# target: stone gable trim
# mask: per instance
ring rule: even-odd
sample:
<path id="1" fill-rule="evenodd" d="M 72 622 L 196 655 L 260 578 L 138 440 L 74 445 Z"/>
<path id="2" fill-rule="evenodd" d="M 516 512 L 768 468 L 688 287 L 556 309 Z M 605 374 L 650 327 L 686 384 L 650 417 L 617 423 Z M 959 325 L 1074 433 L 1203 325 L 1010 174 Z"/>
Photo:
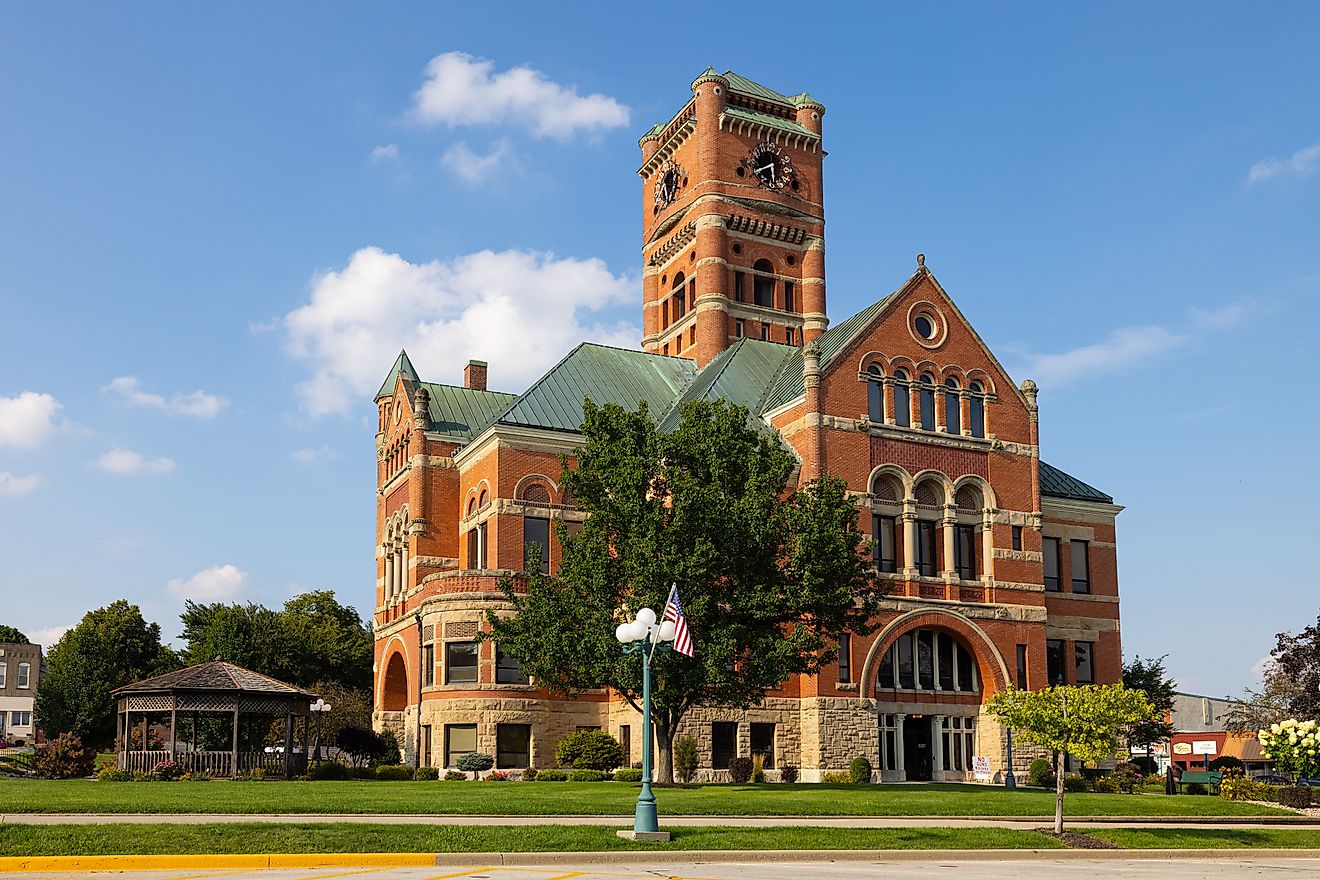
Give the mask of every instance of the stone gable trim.
<path id="1" fill-rule="evenodd" d="M 470 443 L 455 453 L 453 459 L 461 474 L 470 460 L 478 460 L 491 450 L 506 445 L 512 448 L 557 454 L 563 452 L 572 454 L 582 445 L 581 434 L 497 423 L 486 429 Z"/>
<path id="2" fill-rule="evenodd" d="M 1088 502 L 1042 495 L 1041 499 L 1042 513 L 1047 517 L 1052 519 L 1102 523 L 1107 524 L 1111 523 L 1115 517 L 1125 509 L 1122 505 L 1097 502 Z"/>
<path id="3" fill-rule="evenodd" d="M 965 603 L 957 600 L 931 599 L 916 597 L 894 597 L 881 600 L 879 606 L 881 610 L 907 612 L 919 610 L 946 611 L 972 619 L 999 620 L 1013 620 L 1021 622 L 1044 622 L 1047 618 L 1047 613 L 1044 607 L 1036 605 L 1022 605 L 1010 603 L 980 604 Z"/>
<path id="4" fill-rule="evenodd" d="M 1119 620 L 1112 618 L 1098 618 L 1075 616 L 1051 616 L 1046 623 L 1046 632 L 1047 638 L 1081 641 L 1097 641 L 1100 634 L 1119 632 Z"/>

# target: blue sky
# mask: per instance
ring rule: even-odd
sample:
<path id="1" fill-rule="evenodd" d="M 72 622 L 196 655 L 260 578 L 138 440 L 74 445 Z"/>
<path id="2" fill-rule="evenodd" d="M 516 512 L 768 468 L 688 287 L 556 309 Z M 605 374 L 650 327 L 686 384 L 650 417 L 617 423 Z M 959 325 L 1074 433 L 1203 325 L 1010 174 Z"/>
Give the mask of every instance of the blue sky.
<path id="1" fill-rule="evenodd" d="M 1246 686 L 1277 633 L 1315 620 L 1318 525 L 1306 505 L 1318 478 L 1313 354 L 1320 342 L 1320 54 L 1320 8 L 1312 4 L 1067 4 L 877 6 L 851 17 L 767 2 L 708 15 L 681 6 L 622 15 L 617 4 L 511 7 L 485 15 L 448 5 L 4 4 L 0 15 L 0 569 L 5 621 L 47 639 L 91 608 L 128 596 L 174 638 L 184 596 L 278 602 L 302 588 L 330 587 L 368 613 L 373 572 L 374 390 L 403 344 L 428 380 L 456 381 L 468 356 L 490 360 L 492 387 L 513 391 L 582 338 L 636 344 L 640 315 L 639 134 L 681 106 L 693 77 L 708 64 L 825 102 L 828 298 L 835 322 L 884 295 L 910 274 L 918 251 L 1016 378 L 1040 382 L 1044 457 L 1118 497 L 1125 651 L 1162 655 L 1187 690 L 1226 695 Z"/>

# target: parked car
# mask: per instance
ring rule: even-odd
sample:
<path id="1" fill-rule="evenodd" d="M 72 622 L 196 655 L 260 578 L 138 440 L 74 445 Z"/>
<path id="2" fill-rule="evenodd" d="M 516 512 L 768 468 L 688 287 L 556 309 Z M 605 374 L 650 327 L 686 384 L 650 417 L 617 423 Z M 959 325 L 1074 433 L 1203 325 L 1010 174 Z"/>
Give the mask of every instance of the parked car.
<path id="1" fill-rule="evenodd" d="M 1274 774 L 1262 774 L 1253 777 L 1253 781 L 1260 782 L 1272 785 L 1292 785 L 1291 781 L 1284 777 Z"/>
<path id="2" fill-rule="evenodd" d="M 1320 778 L 1300 778 L 1295 784 L 1303 786 L 1320 787 Z"/>

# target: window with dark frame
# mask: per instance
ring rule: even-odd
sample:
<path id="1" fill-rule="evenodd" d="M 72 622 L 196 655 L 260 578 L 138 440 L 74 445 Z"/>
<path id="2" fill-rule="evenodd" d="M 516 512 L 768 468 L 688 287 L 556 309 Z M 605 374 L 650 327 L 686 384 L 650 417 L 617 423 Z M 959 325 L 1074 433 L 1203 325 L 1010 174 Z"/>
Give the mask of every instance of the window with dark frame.
<path id="1" fill-rule="evenodd" d="M 478 679 L 478 667 L 479 643 L 475 641 L 445 642 L 445 684 L 466 683 L 476 683 Z"/>
<path id="2" fill-rule="evenodd" d="M 850 634 L 844 633 L 839 636 L 838 647 L 838 681 L 841 683 L 851 683 L 851 678 L 850 658 L 851 650 L 851 639 Z"/>
<path id="3" fill-rule="evenodd" d="M 433 753 L 432 726 L 428 724 L 421 726 L 421 735 L 420 766 L 427 767 L 432 767 Z"/>
<path id="4" fill-rule="evenodd" d="M 877 691 L 890 690 L 916 690 L 972 693 L 979 690 L 977 664 L 973 654 L 957 639 L 948 632 L 921 629 L 902 634 L 881 654 L 875 685 Z"/>
<path id="5" fill-rule="evenodd" d="M 918 569 L 921 576 L 932 577 L 936 575 L 938 570 L 936 559 L 936 522 L 924 520 L 917 520 L 918 556 Z"/>
<path id="6" fill-rule="evenodd" d="M 760 337 L 762 341 L 769 341 L 769 327 L 766 323 L 762 323 L 760 329 Z"/>
<path id="7" fill-rule="evenodd" d="M 499 643 L 496 643 L 496 684 L 513 684 L 524 685 L 529 683 L 529 679 L 519 659 L 505 653 Z"/>
<path id="8" fill-rule="evenodd" d="M 543 574 L 548 574 L 550 570 L 550 522 L 549 518 L 523 516 L 523 544 L 524 570 L 530 571 L 534 552 L 539 553 L 539 571 Z"/>
<path id="9" fill-rule="evenodd" d="M 957 379 L 950 377 L 945 382 L 946 391 L 944 395 L 945 401 L 945 432 L 951 434 L 961 434 L 961 400 L 958 392 L 959 386 Z"/>
<path id="10" fill-rule="evenodd" d="M 790 311 L 794 311 L 794 283 L 791 281 L 784 281 L 784 309 Z"/>
<path id="11" fill-rule="evenodd" d="M 958 577 L 963 580 L 973 580 L 978 578 L 976 552 L 976 530 L 974 526 L 968 525 L 958 525 L 955 530 L 955 555 Z"/>
<path id="12" fill-rule="evenodd" d="M 750 751 L 752 756 L 762 755 L 764 769 L 774 769 L 775 723 L 768 723 L 754 722 L 749 724 L 750 730 Z"/>
<path id="13" fill-rule="evenodd" d="M 632 763 L 632 750 L 631 725 L 621 725 L 619 729 L 619 741 L 621 745 L 624 758 L 624 767 L 630 767 Z"/>
<path id="14" fill-rule="evenodd" d="M 1027 644 L 1016 644 L 1016 685 L 1019 690 L 1027 690 Z"/>
<path id="15" fill-rule="evenodd" d="M 980 383 L 974 382 L 968 386 L 971 393 L 969 404 L 970 433 L 973 438 L 985 438 L 985 407 L 984 388 Z"/>
<path id="16" fill-rule="evenodd" d="M 1046 641 L 1048 684 L 1053 685 L 1066 685 L 1066 674 L 1064 664 L 1064 640 L 1051 639 Z"/>
<path id="17" fill-rule="evenodd" d="M 1014 525 L 1011 528 L 1012 549 L 1019 551 L 1023 549 L 1023 526 Z"/>
<path id="18" fill-rule="evenodd" d="M 1074 643 L 1074 659 L 1075 681 L 1078 685 L 1095 684 L 1093 656 L 1094 652 L 1094 642 L 1078 641 Z"/>
<path id="19" fill-rule="evenodd" d="M 743 320 L 735 320 L 735 337 L 740 339 L 744 337 L 745 333 L 745 326 Z"/>
<path id="20" fill-rule="evenodd" d="M 873 548 L 874 560 L 877 568 L 880 572 L 889 573 L 897 573 L 897 520 L 895 516 L 873 515 L 873 535 L 874 543 Z"/>
<path id="21" fill-rule="evenodd" d="M 870 422 L 880 424 L 884 422 L 884 398 L 881 368 L 877 365 L 873 364 L 867 367 L 867 396 L 868 402 L 867 417 Z"/>
<path id="22" fill-rule="evenodd" d="M 740 271 L 734 271 L 734 298 L 735 302 L 743 302 L 744 294 L 744 273 Z"/>
<path id="23" fill-rule="evenodd" d="M 1060 592 L 1060 543 L 1058 538 L 1052 537 L 1043 537 L 1042 542 L 1044 573 L 1044 586 L 1046 591 Z"/>
<path id="24" fill-rule="evenodd" d="M 423 670 L 423 685 L 429 687 L 435 685 L 435 648 L 433 643 L 428 643 L 423 646 L 423 656 L 422 660 Z"/>
<path id="25" fill-rule="evenodd" d="M 448 768 L 455 768 L 459 757 L 476 752 L 477 748 L 477 726 L 473 724 L 445 725 L 445 743 L 444 766 Z"/>
<path id="26" fill-rule="evenodd" d="M 894 372 L 894 424 L 901 427 L 910 427 L 911 419 L 910 389 L 907 371 L 897 368 Z"/>
<path id="27" fill-rule="evenodd" d="M 1087 541 L 1070 540 L 1071 584 L 1071 590 L 1075 593 L 1090 593 L 1089 565 L 1089 545 Z"/>
<path id="28" fill-rule="evenodd" d="M 731 760 L 737 756 L 737 742 L 738 722 L 712 722 L 711 752 L 712 768 L 718 770 L 727 769 Z"/>
<path id="29" fill-rule="evenodd" d="M 753 264 L 754 276 L 754 305 L 774 308 L 774 278 L 770 276 L 774 271 L 773 264 L 766 260 L 758 260 Z"/>
<path id="30" fill-rule="evenodd" d="M 496 724 L 496 768 L 525 768 L 531 765 L 530 754 L 531 725 L 525 724 L 502 724 Z"/>
<path id="31" fill-rule="evenodd" d="M 923 431 L 935 431 L 935 403 L 934 378 L 928 374 L 923 374 L 920 378 L 920 382 L 918 391 L 920 410 L 920 426 Z"/>

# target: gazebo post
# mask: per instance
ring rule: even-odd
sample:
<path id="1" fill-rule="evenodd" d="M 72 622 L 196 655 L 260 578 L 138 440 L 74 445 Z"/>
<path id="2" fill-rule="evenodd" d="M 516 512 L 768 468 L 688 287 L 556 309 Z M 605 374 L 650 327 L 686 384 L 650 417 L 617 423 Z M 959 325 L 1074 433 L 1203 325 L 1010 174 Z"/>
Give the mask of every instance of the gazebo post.
<path id="1" fill-rule="evenodd" d="M 232 730 L 231 765 L 231 771 L 230 776 L 235 777 L 238 773 L 238 749 L 239 727 L 239 704 L 236 698 L 232 718 L 233 725 Z"/>
<path id="2" fill-rule="evenodd" d="M 293 743 L 292 743 L 294 727 L 293 717 L 291 709 L 286 710 L 286 722 L 284 746 L 285 768 L 285 774 L 286 780 L 292 778 L 293 774 Z"/>
<path id="3" fill-rule="evenodd" d="M 149 720 L 147 712 L 142 712 L 142 742 L 144 757 L 144 770 L 145 768 L 145 756 L 149 749 L 148 737 L 149 731 Z"/>
<path id="4" fill-rule="evenodd" d="M 171 761 L 177 761 L 177 700 L 172 701 L 170 720 L 171 718 Z"/>

